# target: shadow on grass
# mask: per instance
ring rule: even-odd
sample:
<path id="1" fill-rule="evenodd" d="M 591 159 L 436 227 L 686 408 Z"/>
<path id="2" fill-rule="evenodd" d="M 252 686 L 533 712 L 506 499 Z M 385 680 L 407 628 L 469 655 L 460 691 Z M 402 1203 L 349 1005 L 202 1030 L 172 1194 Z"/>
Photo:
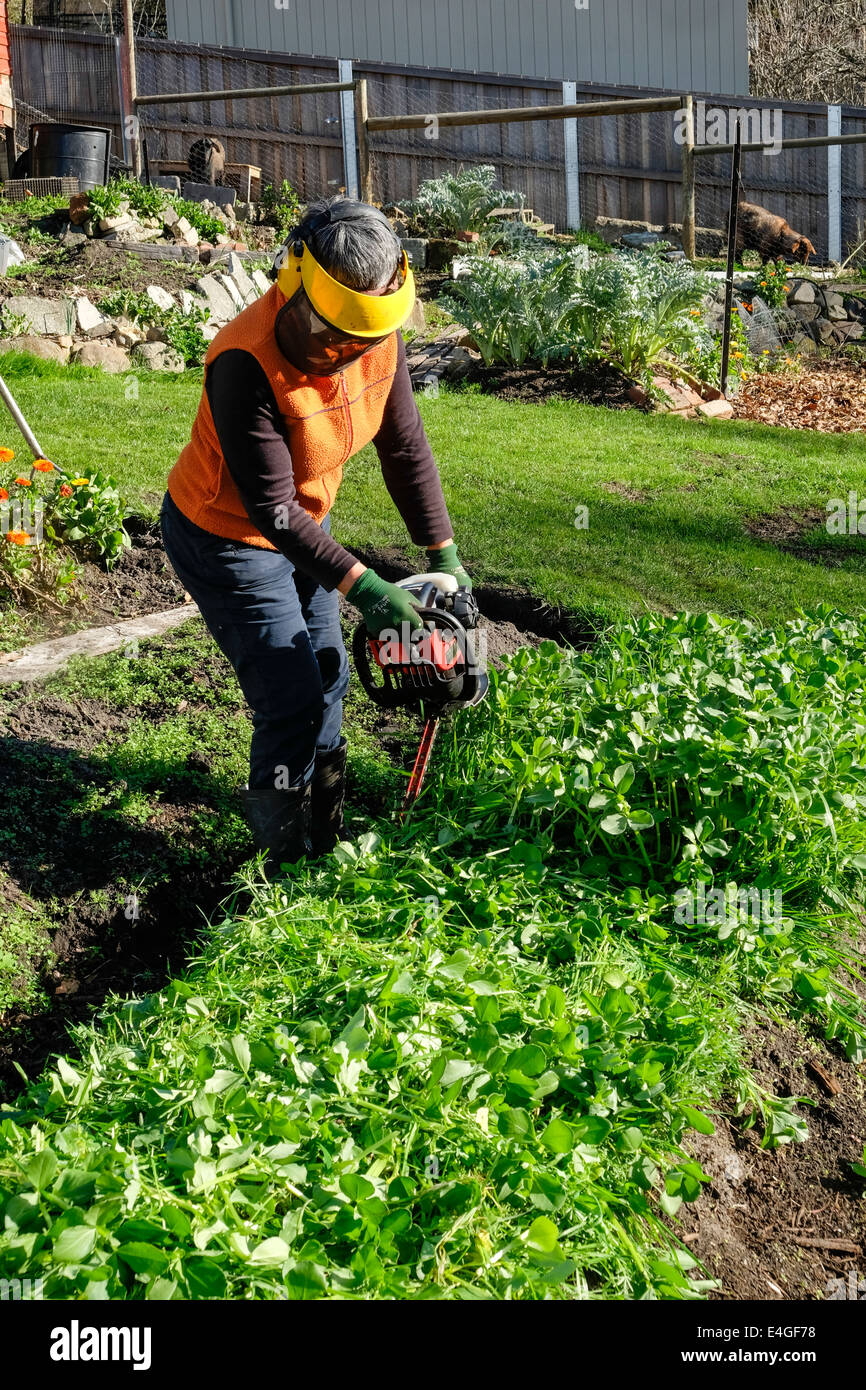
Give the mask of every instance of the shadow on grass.
<path id="1" fill-rule="evenodd" d="M 24 900 L 43 910 L 55 926 L 53 942 L 56 961 L 41 982 L 49 1002 L 45 1008 L 11 1010 L 6 1017 L 0 1042 L 0 1093 L 15 1091 L 22 1081 L 12 1062 L 17 1061 L 32 1078 L 54 1051 L 66 1047 L 68 1026 L 89 1018 L 110 993 L 137 994 L 153 992 L 185 964 L 206 921 L 227 895 L 232 875 L 252 851 L 239 811 L 225 785 L 195 756 L 169 780 L 162 767 L 144 758 L 128 763 L 122 779 L 111 759 L 58 746 L 46 740 L 29 741 L 8 736 L 0 739 L 0 866 Z"/>

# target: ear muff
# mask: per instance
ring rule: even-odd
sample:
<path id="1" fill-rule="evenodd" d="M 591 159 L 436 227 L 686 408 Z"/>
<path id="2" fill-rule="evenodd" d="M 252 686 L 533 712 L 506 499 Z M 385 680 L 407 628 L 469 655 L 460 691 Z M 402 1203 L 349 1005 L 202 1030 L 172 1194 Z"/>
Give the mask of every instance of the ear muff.
<path id="1" fill-rule="evenodd" d="M 402 256 L 403 283 L 394 293 L 377 296 L 355 291 L 335 280 L 317 261 L 305 243 L 301 243 L 302 251 L 298 253 L 298 242 L 290 246 L 286 263 L 278 273 L 277 284 L 287 300 L 291 299 L 302 286 L 316 312 L 328 324 L 348 337 L 375 339 L 385 337 L 401 327 L 411 312 L 416 298 L 415 281 L 404 250 Z"/>

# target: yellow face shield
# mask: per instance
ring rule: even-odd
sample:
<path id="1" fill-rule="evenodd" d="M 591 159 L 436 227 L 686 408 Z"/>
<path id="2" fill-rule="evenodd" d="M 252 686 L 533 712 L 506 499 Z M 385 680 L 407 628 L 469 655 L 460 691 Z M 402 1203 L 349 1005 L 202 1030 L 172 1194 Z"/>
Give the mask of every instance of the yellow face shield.
<path id="1" fill-rule="evenodd" d="M 287 263 L 278 274 L 277 283 L 286 300 L 292 300 L 299 288 L 303 288 L 314 310 L 325 323 L 350 339 L 369 340 L 383 339 L 401 327 L 411 313 L 416 297 L 415 282 L 405 251 L 401 254 L 402 285 L 392 293 L 373 295 L 354 290 L 335 280 L 317 261 L 304 242 L 303 254 L 299 256 L 290 249 Z"/>

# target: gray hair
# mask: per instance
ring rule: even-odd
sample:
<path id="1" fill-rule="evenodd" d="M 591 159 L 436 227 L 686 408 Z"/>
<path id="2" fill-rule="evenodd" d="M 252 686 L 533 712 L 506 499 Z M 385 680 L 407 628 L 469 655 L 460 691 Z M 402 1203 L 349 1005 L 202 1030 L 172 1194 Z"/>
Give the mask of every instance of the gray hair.
<path id="1" fill-rule="evenodd" d="M 371 292 L 383 289 L 390 283 L 398 269 L 402 251 L 401 242 L 385 215 L 378 209 L 368 204 L 341 196 L 318 200 L 308 205 L 298 225 L 291 234 L 289 240 L 305 242 L 315 259 L 337 280 L 354 290 Z"/>

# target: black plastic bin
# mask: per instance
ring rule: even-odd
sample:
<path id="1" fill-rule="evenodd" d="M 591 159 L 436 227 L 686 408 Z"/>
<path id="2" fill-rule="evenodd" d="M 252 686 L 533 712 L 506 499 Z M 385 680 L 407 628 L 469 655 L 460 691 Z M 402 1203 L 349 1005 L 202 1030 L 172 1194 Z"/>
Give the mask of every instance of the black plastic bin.
<path id="1" fill-rule="evenodd" d="M 78 177 L 80 190 L 85 191 L 106 183 L 109 171 L 111 132 L 107 129 L 42 122 L 32 125 L 30 129 L 29 172 L 30 177 Z"/>

